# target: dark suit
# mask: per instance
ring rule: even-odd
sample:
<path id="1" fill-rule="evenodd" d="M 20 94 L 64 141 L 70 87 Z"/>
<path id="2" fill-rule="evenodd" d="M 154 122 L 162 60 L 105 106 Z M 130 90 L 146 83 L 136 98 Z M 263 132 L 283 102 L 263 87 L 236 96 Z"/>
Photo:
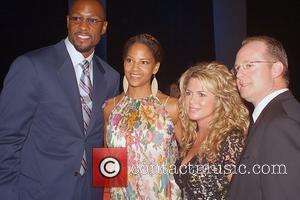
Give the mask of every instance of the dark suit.
<path id="1" fill-rule="evenodd" d="M 93 106 L 91 120 L 86 137 L 83 133 L 83 120 L 78 86 L 73 66 L 63 40 L 55 45 L 30 52 L 17 58 L 13 63 L 5 80 L 0 99 L 0 199 L 11 200 L 19 199 L 64 200 L 72 200 L 75 189 L 79 177 L 73 174 L 79 170 L 85 148 L 87 155 L 88 170 L 81 179 L 85 181 L 87 185 L 82 193 L 86 199 L 99 199 L 102 191 L 98 189 L 92 189 L 91 182 L 91 147 L 101 147 L 103 143 L 103 119 L 102 106 L 105 101 L 118 93 L 119 83 L 119 74 L 96 55 L 93 59 Z"/>
<path id="2" fill-rule="evenodd" d="M 246 171 L 244 167 L 240 168 L 243 174 L 234 175 L 227 199 L 230 200 L 295 200 L 300 198 L 300 105 L 290 92 L 286 91 L 273 99 L 264 109 L 259 116 L 257 120 L 251 128 L 248 135 L 247 144 L 240 161 L 240 166 L 247 166 Z"/>

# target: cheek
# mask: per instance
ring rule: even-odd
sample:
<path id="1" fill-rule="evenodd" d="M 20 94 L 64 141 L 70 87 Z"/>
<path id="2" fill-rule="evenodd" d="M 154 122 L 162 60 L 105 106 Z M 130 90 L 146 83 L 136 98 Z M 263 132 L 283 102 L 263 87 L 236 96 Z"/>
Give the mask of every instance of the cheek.
<path id="1" fill-rule="evenodd" d="M 130 64 L 126 63 L 123 63 L 124 68 L 124 72 L 125 74 L 129 72 L 131 67 Z"/>
<path id="2" fill-rule="evenodd" d="M 76 31 L 78 28 L 78 26 L 74 24 L 70 23 L 67 24 L 68 32 L 76 32 Z"/>
<path id="3" fill-rule="evenodd" d="M 215 108 L 214 102 L 211 98 L 211 100 L 203 101 L 200 102 L 202 107 L 205 108 L 205 112 L 208 114 L 213 113 Z"/>
<path id="4" fill-rule="evenodd" d="M 209 107 L 209 112 L 212 113 L 214 112 L 215 108 L 215 106 L 213 102 L 211 103 L 210 103 L 208 107 Z"/>
<path id="5" fill-rule="evenodd" d="M 148 75 L 146 76 L 151 78 L 153 74 L 153 71 L 151 70 L 146 69 L 142 71 L 145 73 L 143 74 Z"/>
<path id="6" fill-rule="evenodd" d="M 189 105 L 190 104 L 186 101 L 184 105 L 184 109 L 187 111 L 188 111 Z"/>
<path id="7" fill-rule="evenodd" d="M 69 25 L 68 28 L 68 34 L 71 35 L 73 34 L 74 30 L 73 26 Z"/>
<path id="8" fill-rule="evenodd" d="M 96 44 L 97 42 L 97 45 L 100 41 L 101 35 L 99 33 L 95 33 L 94 36 L 94 40 Z"/>
<path id="9" fill-rule="evenodd" d="M 188 108 L 189 104 L 189 98 L 188 97 L 184 97 L 184 107 L 185 109 Z"/>
<path id="10" fill-rule="evenodd" d="M 259 90 L 259 89 L 264 88 L 269 84 L 269 79 L 267 77 L 263 77 L 258 75 L 259 76 L 253 77 L 251 79 L 251 83 L 253 84 L 253 88 L 254 87 Z"/>
<path id="11" fill-rule="evenodd" d="M 101 29 L 96 29 L 98 30 L 92 30 L 91 35 L 93 36 L 93 40 L 98 43 L 100 41 L 101 35 Z"/>

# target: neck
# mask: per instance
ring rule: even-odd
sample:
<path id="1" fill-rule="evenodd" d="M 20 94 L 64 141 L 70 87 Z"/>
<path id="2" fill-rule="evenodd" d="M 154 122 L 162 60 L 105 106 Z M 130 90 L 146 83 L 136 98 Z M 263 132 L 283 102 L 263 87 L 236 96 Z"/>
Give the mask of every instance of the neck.
<path id="1" fill-rule="evenodd" d="M 286 83 L 282 82 L 283 83 L 276 83 L 271 90 L 267 92 L 257 100 L 250 103 L 253 103 L 254 107 L 255 107 L 267 96 L 276 91 L 286 88 L 288 88 L 288 85 Z"/>
<path id="2" fill-rule="evenodd" d="M 207 123 L 205 125 L 201 124 L 198 123 L 198 131 L 199 137 L 203 139 L 204 138 L 206 137 L 208 132 L 208 128 Z"/>
<path id="3" fill-rule="evenodd" d="M 150 96 L 152 94 L 151 91 L 150 86 L 146 88 L 144 87 L 131 87 L 129 86 L 127 93 L 127 94 L 130 98 L 137 99 L 138 99 Z"/>

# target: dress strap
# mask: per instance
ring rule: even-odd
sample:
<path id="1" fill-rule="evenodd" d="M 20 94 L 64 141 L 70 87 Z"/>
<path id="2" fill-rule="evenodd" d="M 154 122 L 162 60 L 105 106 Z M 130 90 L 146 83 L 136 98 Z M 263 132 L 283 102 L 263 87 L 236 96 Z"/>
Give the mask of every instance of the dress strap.
<path id="1" fill-rule="evenodd" d="M 168 101 L 170 96 L 167 96 L 167 98 L 163 105 L 166 106 L 166 105 Z"/>
<path id="2" fill-rule="evenodd" d="M 116 105 L 116 97 L 113 98 L 114 106 L 115 108 Z"/>

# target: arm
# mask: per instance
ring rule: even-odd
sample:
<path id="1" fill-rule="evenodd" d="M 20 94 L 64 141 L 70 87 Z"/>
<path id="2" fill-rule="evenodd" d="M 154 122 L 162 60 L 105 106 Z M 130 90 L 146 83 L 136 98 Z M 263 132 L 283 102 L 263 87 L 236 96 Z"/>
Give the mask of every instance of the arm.
<path id="1" fill-rule="evenodd" d="M 109 123 L 109 117 L 111 113 L 117 102 L 118 97 L 114 97 L 114 98 L 108 100 L 104 108 L 104 129 L 103 127 L 104 131 L 104 147 L 106 148 L 108 147 L 107 134 L 108 134 L 107 131 L 107 127 Z"/>
<path id="2" fill-rule="evenodd" d="M 179 117 L 178 99 L 170 97 L 166 105 L 166 108 L 170 116 L 171 117 L 175 127 L 175 135 L 176 139 L 180 146 L 181 146 L 182 142 L 181 144 L 182 137 L 181 130 L 182 130 L 181 123 Z"/>
<path id="3" fill-rule="evenodd" d="M 230 134 L 226 139 L 224 142 L 224 145 L 221 151 L 222 157 L 224 161 L 224 173 L 226 173 L 228 182 L 231 182 L 232 177 L 233 173 L 237 166 L 242 152 L 244 147 L 244 139 L 242 133 L 230 133 Z"/>
<path id="4" fill-rule="evenodd" d="M 3 89 L 0 98 L 0 190 L 1 198 L 6 199 L 13 199 L 17 197 L 16 191 L 13 191 L 15 187 L 20 169 L 20 156 L 22 148 L 28 134 L 37 104 L 37 100 L 36 93 L 38 85 L 36 75 L 37 74 L 31 61 L 27 57 L 21 56 L 12 65 L 5 79 Z"/>
<path id="5" fill-rule="evenodd" d="M 275 166 L 277 164 L 282 164 L 285 166 L 275 171 L 274 170 L 275 174 L 260 174 L 260 183 L 262 191 L 263 199 L 281 200 L 282 199 L 298 199 L 300 195 L 300 182 L 299 184 L 300 175 L 300 123 L 292 119 L 288 118 L 278 118 L 269 123 L 264 133 L 266 138 L 263 141 L 262 151 L 260 152 L 262 164 L 266 164 L 271 166 Z"/>

